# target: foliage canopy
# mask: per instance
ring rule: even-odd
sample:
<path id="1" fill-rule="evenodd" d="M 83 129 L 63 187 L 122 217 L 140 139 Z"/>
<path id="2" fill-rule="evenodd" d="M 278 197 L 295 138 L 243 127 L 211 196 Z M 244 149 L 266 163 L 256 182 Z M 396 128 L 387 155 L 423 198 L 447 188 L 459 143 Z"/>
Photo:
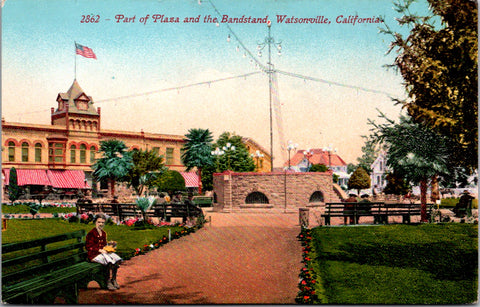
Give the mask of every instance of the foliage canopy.
<path id="1" fill-rule="evenodd" d="M 463 167 L 470 172 L 477 167 L 478 157 L 478 45 L 477 23 L 478 13 L 476 1 L 448 0 L 427 0 L 432 14 L 428 16 L 418 16 L 410 12 L 410 6 L 414 0 L 404 0 L 395 3 L 395 10 L 404 16 L 397 19 L 400 25 L 410 28 L 409 36 L 405 37 L 401 34 L 393 31 L 386 25 L 381 31 L 392 36 L 392 42 L 388 51 L 396 50 L 397 54 L 394 63 L 390 66 L 399 71 L 404 81 L 408 96 L 406 100 L 394 99 L 406 108 L 413 121 L 429 127 L 438 133 L 451 139 L 455 150 L 450 158 L 453 164 Z M 441 19 L 441 26 L 435 26 L 434 21 Z"/>

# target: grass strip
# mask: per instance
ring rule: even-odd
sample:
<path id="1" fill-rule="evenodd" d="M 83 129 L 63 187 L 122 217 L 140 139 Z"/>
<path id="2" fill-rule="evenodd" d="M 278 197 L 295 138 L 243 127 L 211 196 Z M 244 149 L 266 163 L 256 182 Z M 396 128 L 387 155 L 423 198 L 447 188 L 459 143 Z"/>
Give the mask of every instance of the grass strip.
<path id="1" fill-rule="evenodd" d="M 475 302 L 477 298 L 478 268 L 478 225 L 450 223 L 449 224 L 393 225 L 362 227 L 319 227 L 312 230 L 312 243 L 317 255 L 314 261 L 315 273 L 320 276 L 325 292 L 321 302 L 312 302 L 327 304 L 462 304 Z"/>
<path id="2" fill-rule="evenodd" d="M 94 228 L 94 224 L 74 223 L 70 223 L 64 219 L 16 219 L 8 220 L 7 230 L 2 232 L 2 244 L 37 239 L 78 230 L 83 229 L 87 232 Z M 108 240 L 113 240 L 118 242 L 117 252 L 122 258 L 127 259 L 133 256 L 138 248 L 143 249 L 144 247 L 159 241 L 164 237 L 168 237 L 169 233 L 174 234 L 186 228 L 179 226 L 169 226 L 157 227 L 149 229 L 137 230 L 132 227 L 124 225 L 106 225 L 104 229 L 106 231 Z"/>

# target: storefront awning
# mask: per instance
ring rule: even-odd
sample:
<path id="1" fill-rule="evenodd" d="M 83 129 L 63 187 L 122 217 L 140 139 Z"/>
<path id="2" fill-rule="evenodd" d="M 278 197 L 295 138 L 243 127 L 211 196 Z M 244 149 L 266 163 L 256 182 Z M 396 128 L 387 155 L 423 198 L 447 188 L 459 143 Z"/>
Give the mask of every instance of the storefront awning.
<path id="1" fill-rule="evenodd" d="M 50 185 L 50 182 L 45 171 L 46 170 L 24 169 L 16 169 L 17 173 L 17 181 L 19 186 L 30 185 L 37 185 L 46 186 Z"/>
<path id="2" fill-rule="evenodd" d="M 79 170 L 47 170 L 47 174 L 51 184 L 50 185 L 55 188 L 74 189 L 84 189 L 89 187 L 85 180 L 85 175 L 83 171 Z"/>
<path id="3" fill-rule="evenodd" d="M 194 172 L 180 172 L 183 177 L 185 181 L 185 186 L 188 188 L 198 188 L 199 186 L 198 179 L 199 181 L 198 175 Z"/>
<path id="4" fill-rule="evenodd" d="M 85 189 L 89 187 L 85 180 L 85 175 L 83 171 L 79 170 L 46 170 L 24 169 L 16 169 L 17 173 L 17 181 L 19 186 L 30 185 L 34 185 L 51 186 L 55 188 L 74 189 Z M 10 169 L 2 169 L 4 180 L 4 185 L 8 185 L 10 177 Z"/>

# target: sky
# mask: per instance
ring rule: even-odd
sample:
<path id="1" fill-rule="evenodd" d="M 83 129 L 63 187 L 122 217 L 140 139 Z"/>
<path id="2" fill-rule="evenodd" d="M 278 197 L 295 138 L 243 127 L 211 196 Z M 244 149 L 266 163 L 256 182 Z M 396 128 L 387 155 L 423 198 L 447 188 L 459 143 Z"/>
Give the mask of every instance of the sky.
<path id="1" fill-rule="evenodd" d="M 394 62 L 395 52 L 386 55 L 391 40 L 390 36 L 379 33 L 380 23 L 338 23 L 343 17 L 375 18 L 381 16 L 392 29 L 399 30 L 395 18 L 400 16 L 393 8 L 392 0 L 300 0 L 241 0 L 141 0 L 6 0 L 2 9 L 2 67 L 1 90 L 2 116 L 8 122 L 50 124 L 50 107 L 57 107 L 56 98 L 58 93 L 67 91 L 75 78 L 87 95 L 92 96 L 96 106 L 102 108 L 102 128 L 107 129 L 184 135 L 192 128 L 209 129 L 216 138 L 225 131 L 251 138 L 270 151 L 270 106 L 272 101 L 272 121 L 274 166 L 282 166 L 287 156 L 285 145 L 288 141 L 298 144 L 299 149 L 331 147 L 348 163 L 356 163 L 364 143 L 363 135 L 369 135 L 368 119 L 378 120 L 378 109 L 394 120 L 403 112 L 399 106 L 395 106 L 390 97 L 405 98 L 401 77 L 393 70 L 383 67 Z M 222 23 L 219 14 L 234 18 L 248 17 L 271 21 L 271 35 L 275 43 L 281 43 L 281 57 L 277 53 L 276 45 L 272 45 L 271 61 L 275 69 L 289 74 L 276 73 L 277 85 L 271 99 L 268 75 L 255 62 L 265 66 L 268 61 L 268 47 L 263 48 L 261 58 L 257 53 L 257 46 L 265 42 L 269 27 L 264 23 Z M 330 23 L 280 23 L 277 16 L 327 19 Z M 91 48 L 97 56 L 96 60 L 75 55 L 74 42 Z M 425 0 L 420 0 L 413 8 L 422 15 L 429 9 Z M 154 22 L 154 14 L 177 19 L 179 23 Z M 90 16 L 97 22 L 84 22 Z M 195 22 L 184 22 L 185 18 L 192 18 Z"/>

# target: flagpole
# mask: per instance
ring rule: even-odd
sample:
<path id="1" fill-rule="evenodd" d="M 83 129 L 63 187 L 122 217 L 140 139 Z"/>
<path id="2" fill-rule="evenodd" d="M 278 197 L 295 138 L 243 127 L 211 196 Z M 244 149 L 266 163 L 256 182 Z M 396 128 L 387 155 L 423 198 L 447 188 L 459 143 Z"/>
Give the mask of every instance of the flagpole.
<path id="1" fill-rule="evenodd" d="M 76 41 L 74 41 L 75 48 L 74 59 L 75 59 L 74 62 L 74 80 L 76 80 Z"/>

